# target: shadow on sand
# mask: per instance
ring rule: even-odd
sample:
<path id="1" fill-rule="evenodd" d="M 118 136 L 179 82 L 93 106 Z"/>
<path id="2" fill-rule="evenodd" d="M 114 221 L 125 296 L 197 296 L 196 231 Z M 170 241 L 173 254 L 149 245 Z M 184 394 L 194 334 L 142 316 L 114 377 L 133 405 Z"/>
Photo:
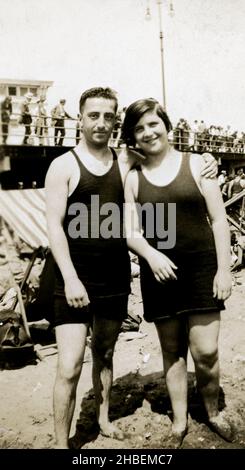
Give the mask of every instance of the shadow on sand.
<path id="1" fill-rule="evenodd" d="M 111 393 L 109 414 L 110 422 L 134 414 L 136 410 L 142 407 L 145 400 L 149 403 L 150 408 L 152 412 L 168 416 L 171 421 L 172 415 L 171 406 L 166 386 L 164 377 L 162 372 L 157 372 L 144 376 L 139 374 L 131 373 L 117 379 L 113 384 Z M 87 392 L 82 401 L 80 414 L 76 424 L 76 430 L 74 435 L 69 442 L 71 448 L 75 449 L 79 449 L 87 443 L 95 440 L 99 434 L 99 429 L 96 421 L 95 404 L 93 389 Z M 199 423 L 206 423 L 207 419 L 201 399 L 196 389 L 195 382 L 195 374 L 188 372 L 188 411 L 191 417 Z M 220 388 L 219 399 L 219 409 L 222 410 L 225 406 L 224 391 Z"/>

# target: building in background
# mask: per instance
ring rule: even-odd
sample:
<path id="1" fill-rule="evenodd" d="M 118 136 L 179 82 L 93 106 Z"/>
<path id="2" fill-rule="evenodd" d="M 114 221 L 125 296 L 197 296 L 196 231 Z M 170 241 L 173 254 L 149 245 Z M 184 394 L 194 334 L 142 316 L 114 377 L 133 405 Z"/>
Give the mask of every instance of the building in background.
<path id="1" fill-rule="evenodd" d="M 20 111 L 20 105 L 24 98 L 27 93 L 31 93 L 33 96 L 33 102 L 31 106 L 34 106 L 37 101 L 41 96 L 46 98 L 47 92 L 49 88 L 53 85 L 53 81 L 33 80 L 4 79 L 0 78 L 0 101 L 2 101 L 6 96 L 10 96 L 12 99 L 12 114 L 11 121 L 18 121 L 18 115 Z"/>

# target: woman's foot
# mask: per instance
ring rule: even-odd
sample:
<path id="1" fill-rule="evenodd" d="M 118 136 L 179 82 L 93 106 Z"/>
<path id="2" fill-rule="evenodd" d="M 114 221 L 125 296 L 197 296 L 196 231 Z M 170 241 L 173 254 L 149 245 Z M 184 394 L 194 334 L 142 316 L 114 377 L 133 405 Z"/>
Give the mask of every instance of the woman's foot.
<path id="1" fill-rule="evenodd" d="M 227 418 L 223 412 L 220 412 L 218 415 L 211 418 L 209 418 L 209 422 L 208 423 L 210 428 L 226 441 L 231 442 L 232 442 L 234 436 L 233 435 L 233 431 L 232 427 Z"/>

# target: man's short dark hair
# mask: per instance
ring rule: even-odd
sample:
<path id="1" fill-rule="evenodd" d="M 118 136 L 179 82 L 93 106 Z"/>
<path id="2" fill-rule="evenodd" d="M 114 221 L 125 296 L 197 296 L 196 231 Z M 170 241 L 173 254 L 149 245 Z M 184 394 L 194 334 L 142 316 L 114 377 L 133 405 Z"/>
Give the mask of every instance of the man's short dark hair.
<path id="1" fill-rule="evenodd" d="M 155 112 L 161 118 L 165 125 L 167 132 L 172 131 L 172 125 L 170 120 L 167 114 L 162 107 L 158 101 L 153 98 L 144 99 L 138 100 L 131 104 L 127 109 L 125 115 L 124 121 L 122 127 L 122 138 L 125 143 L 129 146 L 135 146 L 136 142 L 135 143 L 134 130 L 137 123 L 143 115 L 147 112 Z"/>
<path id="2" fill-rule="evenodd" d="M 115 112 L 117 112 L 118 104 L 117 96 L 115 91 L 108 87 L 107 88 L 99 87 L 94 87 L 87 90 L 82 94 L 80 98 L 79 105 L 80 112 L 81 114 L 85 103 L 88 98 L 103 98 L 109 100 L 114 100 L 115 104 Z"/>

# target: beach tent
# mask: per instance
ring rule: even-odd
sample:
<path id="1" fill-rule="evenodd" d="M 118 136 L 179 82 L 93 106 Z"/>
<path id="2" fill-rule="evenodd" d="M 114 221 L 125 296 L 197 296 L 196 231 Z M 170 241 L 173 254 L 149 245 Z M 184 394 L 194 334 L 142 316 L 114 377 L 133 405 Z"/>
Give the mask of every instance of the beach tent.
<path id="1" fill-rule="evenodd" d="M 23 241 L 32 248 L 35 249 L 41 246 L 44 247 L 48 247 L 47 228 L 45 210 L 45 191 L 44 187 L 39 189 L 7 190 L 0 190 L 0 216 L 19 237 Z"/>
<path id="2" fill-rule="evenodd" d="M 0 216 L 10 229 L 24 242 L 32 249 L 33 254 L 23 279 L 26 282 L 36 258 L 41 252 L 46 258 L 43 270 L 40 279 L 40 284 L 36 302 L 27 305 L 27 317 L 30 321 L 42 318 L 49 318 L 52 313 L 52 291 L 54 284 L 54 261 L 50 251 L 48 248 L 49 244 L 47 234 L 47 229 L 45 207 L 45 188 L 40 189 L 4 190 L 0 190 Z M 23 280 L 21 286 L 23 285 Z"/>

